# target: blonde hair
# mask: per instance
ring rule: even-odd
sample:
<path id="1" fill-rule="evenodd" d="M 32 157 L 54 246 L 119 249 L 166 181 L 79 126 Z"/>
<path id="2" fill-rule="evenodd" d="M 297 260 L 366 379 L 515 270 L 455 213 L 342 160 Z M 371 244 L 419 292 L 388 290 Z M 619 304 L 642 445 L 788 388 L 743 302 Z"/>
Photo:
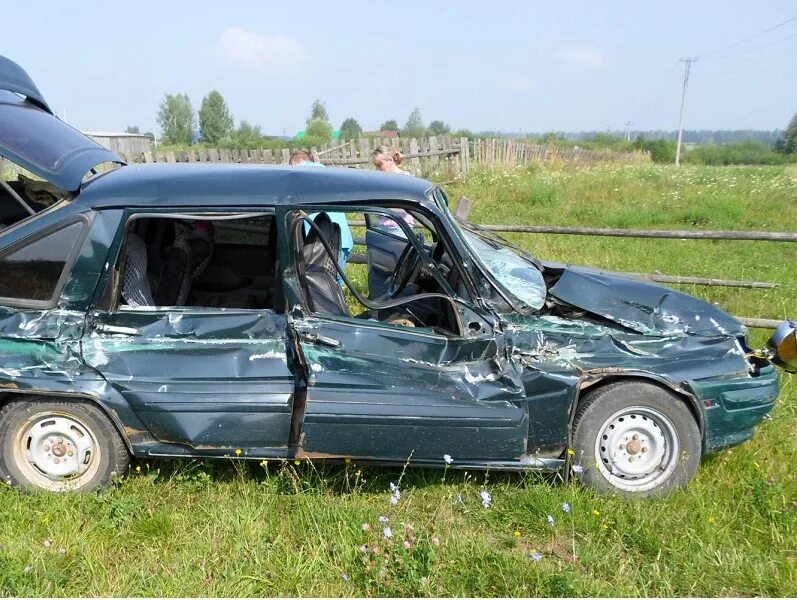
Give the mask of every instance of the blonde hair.
<path id="1" fill-rule="evenodd" d="M 378 169 L 385 162 L 388 160 L 392 160 L 398 167 L 403 161 L 404 157 L 399 150 L 386 145 L 380 145 L 371 153 L 371 161 Z"/>

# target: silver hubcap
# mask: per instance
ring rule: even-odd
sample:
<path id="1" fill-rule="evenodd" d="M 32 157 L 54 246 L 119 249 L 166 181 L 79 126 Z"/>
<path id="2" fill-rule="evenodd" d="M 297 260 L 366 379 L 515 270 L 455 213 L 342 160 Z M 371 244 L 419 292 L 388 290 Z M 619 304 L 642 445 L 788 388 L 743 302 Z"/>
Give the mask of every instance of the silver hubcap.
<path id="1" fill-rule="evenodd" d="M 40 413 L 26 420 L 18 430 L 14 446 L 16 464 L 28 480 L 40 487 L 56 491 L 79 488 L 92 478 L 98 470 L 100 461 L 99 448 L 93 433 L 86 425 L 73 416 L 50 413 Z"/>
<path id="2" fill-rule="evenodd" d="M 671 421 L 657 410 L 647 407 L 630 407 L 617 412 L 604 422 L 595 444 L 595 455 L 598 459 L 598 467 L 606 478 L 618 488 L 629 491 L 645 491 L 657 487 L 670 476 L 676 467 L 679 453 L 679 443 L 677 434 Z"/>

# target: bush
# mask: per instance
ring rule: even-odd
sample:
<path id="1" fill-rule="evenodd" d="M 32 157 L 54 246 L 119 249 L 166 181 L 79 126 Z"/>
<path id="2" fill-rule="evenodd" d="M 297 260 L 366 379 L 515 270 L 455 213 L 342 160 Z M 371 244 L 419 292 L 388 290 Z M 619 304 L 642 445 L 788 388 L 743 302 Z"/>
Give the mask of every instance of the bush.
<path id="1" fill-rule="evenodd" d="M 776 165 L 788 162 L 788 157 L 775 151 L 773 147 L 754 141 L 722 144 L 708 144 L 695 147 L 686 152 L 684 158 L 686 162 L 697 164 L 712 165 Z"/>
<path id="2" fill-rule="evenodd" d="M 633 144 L 634 148 L 649 152 L 653 161 L 659 163 L 674 163 L 676 151 L 676 144 L 673 140 L 662 139 L 650 140 L 643 137 L 638 137 Z"/>

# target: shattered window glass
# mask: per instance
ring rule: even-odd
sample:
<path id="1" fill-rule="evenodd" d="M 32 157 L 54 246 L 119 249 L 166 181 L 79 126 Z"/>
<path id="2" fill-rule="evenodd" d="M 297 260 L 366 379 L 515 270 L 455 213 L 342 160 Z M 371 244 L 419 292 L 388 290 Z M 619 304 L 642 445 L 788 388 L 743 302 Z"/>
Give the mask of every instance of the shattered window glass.
<path id="1" fill-rule="evenodd" d="M 462 233 L 473 251 L 496 280 L 504 287 L 505 291 L 513 295 L 530 307 L 537 310 L 543 307 L 546 295 L 546 286 L 541 273 L 536 267 L 513 252 L 509 248 L 491 245 L 473 233 L 463 229 Z"/>

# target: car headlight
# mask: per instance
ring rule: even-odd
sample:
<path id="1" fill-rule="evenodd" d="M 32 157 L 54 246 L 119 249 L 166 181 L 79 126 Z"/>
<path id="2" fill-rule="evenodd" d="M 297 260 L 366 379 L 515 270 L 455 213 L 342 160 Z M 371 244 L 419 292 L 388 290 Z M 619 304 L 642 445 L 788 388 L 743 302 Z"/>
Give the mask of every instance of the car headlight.
<path id="1" fill-rule="evenodd" d="M 771 358 L 773 362 L 788 372 L 797 372 L 797 326 L 793 321 L 785 320 L 778 326 L 766 345 L 771 353 Z"/>

